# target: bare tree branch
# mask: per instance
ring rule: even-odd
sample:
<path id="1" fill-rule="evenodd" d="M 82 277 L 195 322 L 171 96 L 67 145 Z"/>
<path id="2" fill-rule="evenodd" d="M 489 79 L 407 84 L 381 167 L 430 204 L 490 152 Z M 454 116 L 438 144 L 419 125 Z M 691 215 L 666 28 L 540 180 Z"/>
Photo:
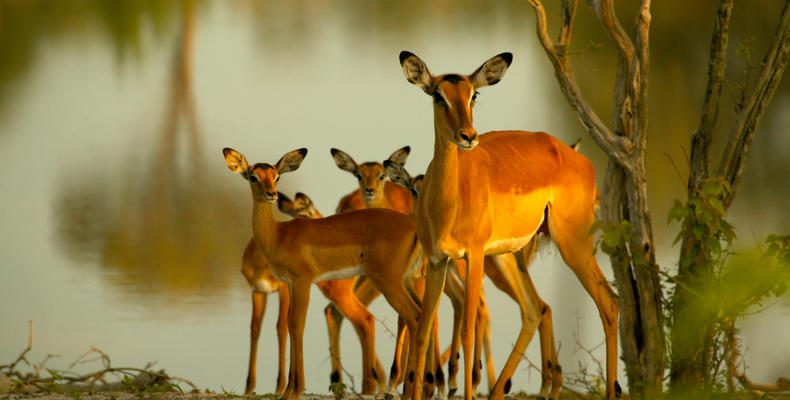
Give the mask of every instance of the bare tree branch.
<path id="1" fill-rule="evenodd" d="M 634 125 L 632 129 L 634 145 L 638 148 L 640 152 L 644 152 L 646 146 L 647 126 L 647 105 L 649 58 L 649 32 L 651 20 L 650 6 L 651 0 L 642 0 L 637 20 L 636 29 L 636 56 L 633 61 L 634 65 L 631 70 L 632 74 L 630 81 L 630 85 L 633 95 L 635 110 L 635 114 L 632 122 Z"/>
<path id="2" fill-rule="evenodd" d="M 734 0 L 721 0 L 715 21 L 708 66 L 708 82 L 706 88 L 700 124 L 692 134 L 691 155 L 690 161 L 691 165 L 688 184 L 689 196 L 693 196 L 694 191 L 700 188 L 703 182 L 707 179 L 709 172 L 709 155 L 713 129 L 717 121 L 720 95 L 723 84 L 726 67 L 726 51 L 728 43 L 729 24 Z"/>
<path id="3" fill-rule="evenodd" d="M 575 1 L 573 7 L 565 3 L 563 9 L 568 16 L 563 18 L 563 25 L 560 37 L 561 42 L 556 47 L 549 37 L 546 18 L 545 10 L 540 0 L 528 0 L 535 10 L 537 22 L 537 35 L 543 47 L 554 67 L 556 77 L 563 93 L 585 128 L 602 149 L 620 164 L 625 166 L 627 159 L 627 153 L 631 151 L 632 145 L 630 139 L 614 135 L 600 119 L 583 96 L 576 82 L 568 59 L 564 51 L 570 44 L 572 25 L 575 13 Z"/>
<path id="4" fill-rule="evenodd" d="M 742 176 L 756 129 L 778 87 L 790 57 L 790 0 L 786 0 L 778 27 L 762 63 L 762 70 L 751 96 L 738 115 L 718 169 L 718 175 L 730 182 L 731 190 L 724 200 L 725 207 L 729 206 L 734 198 Z"/>
<path id="5" fill-rule="evenodd" d="M 588 4 L 604 27 L 607 33 L 614 42 L 619 54 L 625 59 L 630 60 L 633 58 L 634 48 L 633 44 L 616 17 L 614 7 L 613 0 L 587 0 Z"/>

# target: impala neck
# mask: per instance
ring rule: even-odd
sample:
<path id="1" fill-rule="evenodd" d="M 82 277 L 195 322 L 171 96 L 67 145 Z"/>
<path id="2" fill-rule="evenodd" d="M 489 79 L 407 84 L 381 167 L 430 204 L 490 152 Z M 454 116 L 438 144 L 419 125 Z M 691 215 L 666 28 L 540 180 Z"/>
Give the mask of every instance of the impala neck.
<path id="1" fill-rule="evenodd" d="M 440 120 L 435 115 L 435 139 L 433 160 L 431 162 L 431 171 L 433 176 L 430 181 L 433 191 L 432 197 L 438 199 L 443 209 L 450 211 L 451 207 L 455 205 L 458 199 L 458 152 L 460 149 L 452 142 L 446 139 L 447 135 L 442 132 L 444 128 Z"/>
<path id="2" fill-rule="evenodd" d="M 267 257 L 271 257 L 278 241 L 278 235 L 280 223 L 274 219 L 272 207 L 272 204 L 264 201 L 253 201 L 253 216 L 252 218 L 254 239 L 257 245 Z"/>

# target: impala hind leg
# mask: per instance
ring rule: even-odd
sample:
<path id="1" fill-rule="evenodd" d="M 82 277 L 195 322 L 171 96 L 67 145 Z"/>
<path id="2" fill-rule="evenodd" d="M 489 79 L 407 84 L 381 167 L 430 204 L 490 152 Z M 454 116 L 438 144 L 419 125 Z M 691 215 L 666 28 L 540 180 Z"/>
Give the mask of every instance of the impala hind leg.
<path id="1" fill-rule="evenodd" d="M 248 374 L 246 379 L 245 394 L 250 394 L 255 387 L 256 383 L 257 361 L 257 348 L 264 311 L 266 306 L 267 294 L 260 292 L 252 292 L 252 313 L 250 331 L 250 348 L 248 370 Z"/>
<path id="2" fill-rule="evenodd" d="M 397 391 L 397 386 L 403 379 L 404 373 L 402 372 L 406 370 L 406 361 L 408 357 L 408 343 L 409 339 L 408 330 L 403 319 L 399 315 L 397 325 L 397 330 L 395 340 L 395 349 L 390 374 L 387 391 L 387 393 L 394 395 Z"/>
<path id="3" fill-rule="evenodd" d="M 481 315 L 480 319 L 483 324 L 482 332 L 483 331 L 482 339 L 484 355 L 486 360 L 486 373 L 488 384 L 488 389 L 489 393 L 493 389 L 496 379 L 496 373 L 494 368 L 493 359 L 490 330 L 490 320 L 491 320 L 486 301 L 485 296 L 481 296 L 480 307 L 477 314 Z"/>
<path id="4" fill-rule="evenodd" d="M 603 325 L 606 341 L 606 386 L 607 398 L 614 398 L 616 394 L 615 388 L 620 386 L 616 383 L 617 369 L 617 353 L 618 297 L 612 289 L 600 268 L 594 255 L 594 240 L 589 231 L 594 219 L 591 206 L 588 210 L 578 211 L 579 207 L 573 208 L 574 204 L 554 204 L 549 207 L 549 225 L 552 238 L 556 243 L 565 262 L 572 270 L 596 304 Z"/>
<path id="5" fill-rule="evenodd" d="M 374 394 L 378 388 L 379 376 L 376 370 L 375 339 L 375 322 L 373 316 L 357 298 L 353 293 L 353 280 L 348 279 L 329 282 L 320 285 L 322 292 L 340 311 L 353 325 L 362 346 L 362 363 L 363 371 L 362 394 Z M 335 371 L 339 374 L 341 370 L 335 370 L 331 378 L 335 378 Z"/>
<path id="6" fill-rule="evenodd" d="M 453 327 L 451 340 L 451 344 L 447 350 L 448 376 L 448 396 L 453 396 L 456 392 L 458 388 L 457 381 L 457 375 L 460 356 L 460 348 L 461 342 L 460 338 L 463 319 L 463 306 L 464 290 L 457 278 L 452 273 L 448 273 L 446 279 L 446 283 L 444 291 L 450 299 L 453 310 Z M 442 354 L 442 363 L 446 355 Z"/>
<path id="7" fill-rule="evenodd" d="M 382 281 L 374 281 L 374 285 L 378 288 L 387 300 L 390 305 L 398 314 L 403 320 L 409 332 L 416 332 L 420 315 L 420 307 L 409 294 L 402 283 L 387 281 L 385 276 Z M 407 365 L 407 374 L 404 383 L 404 391 L 403 398 L 408 399 L 412 392 L 420 392 L 420 390 L 414 391 L 414 382 L 415 380 L 414 367 L 416 360 L 416 354 L 413 350 L 416 348 L 415 343 L 415 335 L 409 335 L 410 342 Z"/>
<path id="8" fill-rule="evenodd" d="M 354 294 L 363 306 L 367 308 L 375 299 L 379 297 L 381 293 L 375 288 L 371 281 L 368 280 L 366 276 L 362 275 L 355 280 L 354 290 Z M 387 389 L 387 384 L 385 371 L 374 349 L 375 367 L 375 372 L 374 377 L 378 382 L 380 392 L 385 393 Z"/>

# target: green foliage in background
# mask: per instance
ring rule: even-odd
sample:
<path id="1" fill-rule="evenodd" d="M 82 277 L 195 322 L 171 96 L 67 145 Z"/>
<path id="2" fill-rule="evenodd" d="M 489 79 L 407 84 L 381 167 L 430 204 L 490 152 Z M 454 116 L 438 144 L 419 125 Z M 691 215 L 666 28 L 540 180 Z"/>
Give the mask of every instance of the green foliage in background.
<path id="1" fill-rule="evenodd" d="M 670 278 L 667 292 L 688 291 L 687 296 L 682 296 L 686 310 L 684 316 L 704 321 L 702 325 L 707 329 L 705 343 L 684 343 L 685 349 L 674 349 L 670 352 L 672 357 L 685 357 L 688 350 L 708 353 L 706 365 L 707 371 L 701 371 L 706 377 L 706 389 L 717 391 L 723 389 L 725 381 L 734 373 L 727 368 L 727 357 L 736 357 L 733 347 L 737 346 L 726 338 L 734 336 L 734 322 L 769 299 L 780 297 L 786 293 L 790 279 L 790 236 L 769 235 L 765 242 L 765 247 L 753 252 L 737 253 L 732 249 L 736 237 L 734 228 L 726 219 L 726 210 L 722 200 L 730 191 L 729 185 L 723 179 L 711 179 L 685 203 L 677 199 L 668 214 L 668 223 L 679 222 L 682 226 L 674 243 L 689 238 L 685 245 L 692 247 L 683 253 L 679 262 L 680 266 L 694 272 L 688 275 Z M 675 335 L 683 335 L 684 320 L 673 319 L 673 308 L 680 306 L 676 296 L 671 296 L 674 302 L 669 303 L 667 308 L 667 321 Z M 730 360 L 730 366 L 734 365 L 735 360 Z M 697 337 L 689 332 L 689 338 Z"/>

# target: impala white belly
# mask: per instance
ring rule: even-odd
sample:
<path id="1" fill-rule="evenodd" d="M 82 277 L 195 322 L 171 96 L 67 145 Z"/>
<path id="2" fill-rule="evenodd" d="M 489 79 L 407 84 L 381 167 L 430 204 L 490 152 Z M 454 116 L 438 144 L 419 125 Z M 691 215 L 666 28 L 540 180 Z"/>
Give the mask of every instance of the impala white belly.
<path id="1" fill-rule="evenodd" d="M 484 250 L 485 254 L 490 255 L 496 254 L 511 253 L 521 249 L 534 237 L 534 233 L 524 237 L 516 238 L 500 239 L 486 243 Z"/>
<path id="2" fill-rule="evenodd" d="M 362 265 L 358 265 L 353 267 L 330 271 L 324 273 L 316 277 L 315 282 L 323 281 L 328 280 L 336 280 L 347 279 L 356 276 L 361 275 L 363 271 Z"/>

